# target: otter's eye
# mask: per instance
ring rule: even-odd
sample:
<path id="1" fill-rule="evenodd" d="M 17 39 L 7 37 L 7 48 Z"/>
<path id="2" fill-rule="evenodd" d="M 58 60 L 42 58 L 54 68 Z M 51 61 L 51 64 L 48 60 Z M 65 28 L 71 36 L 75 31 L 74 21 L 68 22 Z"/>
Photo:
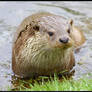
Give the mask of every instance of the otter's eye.
<path id="1" fill-rule="evenodd" d="M 55 34 L 52 32 L 48 32 L 49 36 L 53 36 Z"/>
<path id="2" fill-rule="evenodd" d="M 70 33 L 70 29 L 68 29 L 67 32 Z"/>

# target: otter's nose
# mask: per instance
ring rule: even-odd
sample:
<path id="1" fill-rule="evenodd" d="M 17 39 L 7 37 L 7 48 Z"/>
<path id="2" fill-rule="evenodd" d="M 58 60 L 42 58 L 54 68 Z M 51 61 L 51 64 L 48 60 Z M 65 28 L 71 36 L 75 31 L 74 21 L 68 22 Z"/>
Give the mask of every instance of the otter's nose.
<path id="1" fill-rule="evenodd" d="M 63 43 L 68 43 L 69 39 L 70 38 L 64 37 L 62 38 L 60 38 L 59 41 Z"/>

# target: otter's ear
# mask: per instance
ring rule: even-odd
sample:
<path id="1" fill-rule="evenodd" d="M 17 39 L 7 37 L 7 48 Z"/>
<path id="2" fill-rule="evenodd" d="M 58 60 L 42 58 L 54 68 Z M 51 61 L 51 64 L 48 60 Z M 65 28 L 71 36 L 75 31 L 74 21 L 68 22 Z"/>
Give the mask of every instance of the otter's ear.
<path id="1" fill-rule="evenodd" d="M 73 19 L 70 19 L 69 22 L 69 23 L 72 27 L 73 23 Z"/>
<path id="2" fill-rule="evenodd" d="M 38 25 L 34 25 L 33 28 L 34 30 L 39 31 L 39 26 Z"/>

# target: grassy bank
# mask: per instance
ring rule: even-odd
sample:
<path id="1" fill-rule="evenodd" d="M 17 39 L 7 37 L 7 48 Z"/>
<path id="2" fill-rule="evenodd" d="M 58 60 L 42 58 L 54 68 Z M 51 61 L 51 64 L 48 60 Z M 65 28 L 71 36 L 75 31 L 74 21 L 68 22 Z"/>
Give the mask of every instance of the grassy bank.
<path id="1" fill-rule="evenodd" d="M 29 91 L 86 91 L 84 90 L 88 91 L 92 91 L 92 78 L 90 79 L 89 79 L 85 77 L 78 80 L 69 79 L 68 81 L 65 77 L 63 80 L 59 80 L 59 79 L 56 75 L 53 80 L 52 78 L 51 80 L 46 82 L 43 80 L 43 81 L 39 83 L 37 82 L 33 84 L 35 85 L 29 84 L 30 88 L 26 88 L 26 87 L 22 89 L 21 88 L 18 90 L 22 91 L 20 90 Z"/>

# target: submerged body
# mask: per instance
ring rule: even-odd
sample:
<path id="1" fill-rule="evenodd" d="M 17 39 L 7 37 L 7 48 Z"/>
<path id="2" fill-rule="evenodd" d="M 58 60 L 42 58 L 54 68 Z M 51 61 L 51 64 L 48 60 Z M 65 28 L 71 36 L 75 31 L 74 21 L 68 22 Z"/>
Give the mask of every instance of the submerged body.
<path id="1" fill-rule="evenodd" d="M 14 73 L 18 76 L 23 78 L 25 77 L 29 77 L 37 75 L 50 75 L 55 73 L 55 72 L 59 73 L 60 72 L 65 71 L 69 72 L 73 67 L 75 63 L 75 61 L 73 53 L 74 48 L 76 48 L 81 45 L 85 42 L 85 38 L 82 32 L 75 27 L 73 26 L 73 22 L 72 20 L 68 21 L 64 17 L 56 15 L 50 13 L 46 13 L 42 12 L 44 13 L 37 13 L 30 16 L 26 18 L 25 19 L 21 24 L 17 30 L 14 36 L 14 40 L 12 52 L 12 68 Z"/>

